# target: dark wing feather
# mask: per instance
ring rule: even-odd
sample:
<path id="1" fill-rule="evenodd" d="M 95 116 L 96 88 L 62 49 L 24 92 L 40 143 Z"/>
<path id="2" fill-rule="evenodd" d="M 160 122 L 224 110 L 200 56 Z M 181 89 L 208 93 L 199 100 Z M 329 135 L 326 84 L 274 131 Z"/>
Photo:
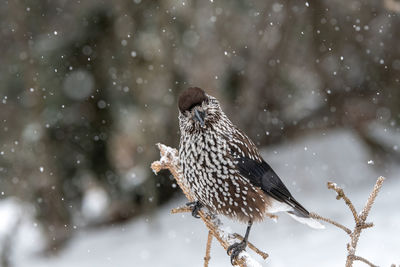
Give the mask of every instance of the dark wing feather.
<path id="1" fill-rule="evenodd" d="M 259 187 L 268 195 L 281 202 L 283 202 L 294 208 L 295 215 L 303 217 L 309 217 L 309 212 L 299 203 L 295 200 L 287 188 L 283 183 L 278 176 L 268 164 L 263 160 L 259 162 L 246 157 L 242 157 L 238 159 L 237 167 L 241 175 L 249 179 L 251 183 L 255 186 Z"/>
<path id="2" fill-rule="evenodd" d="M 235 127 L 235 131 L 232 138 L 229 138 L 230 142 L 229 143 L 231 156 L 238 161 L 237 167 L 241 175 L 249 180 L 253 185 L 262 189 L 265 193 L 278 201 L 286 203 L 294 209 L 292 213 L 301 217 L 309 217 L 309 213 L 301 204 L 297 202 L 275 172 L 272 169 L 262 158 L 258 151 L 258 149 L 248 136 L 239 129 Z"/>

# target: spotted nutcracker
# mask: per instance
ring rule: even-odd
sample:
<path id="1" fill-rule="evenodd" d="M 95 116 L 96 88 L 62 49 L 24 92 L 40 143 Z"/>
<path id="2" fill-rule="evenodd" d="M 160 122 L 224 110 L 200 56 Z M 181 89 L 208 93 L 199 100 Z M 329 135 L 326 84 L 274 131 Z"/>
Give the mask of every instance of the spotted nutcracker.
<path id="1" fill-rule="evenodd" d="M 182 92 L 178 100 L 179 112 L 179 124 L 181 136 L 180 140 L 179 157 L 184 177 L 192 192 L 195 197 L 196 201 L 188 204 L 193 208 L 192 216 L 198 217 L 198 212 L 204 205 L 211 211 L 248 224 L 243 242 L 232 244 L 228 249 L 228 255 L 232 250 L 231 263 L 240 252 L 246 248 L 249 234 L 253 222 L 261 221 L 268 215 L 278 212 L 285 212 L 298 221 L 314 228 L 324 228 L 320 223 L 310 218 L 309 213 L 300 203 L 296 201 L 278 176 L 262 158 L 257 148 L 250 138 L 233 124 L 222 110 L 217 99 L 209 95 L 199 88 L 191 87 Z"/>

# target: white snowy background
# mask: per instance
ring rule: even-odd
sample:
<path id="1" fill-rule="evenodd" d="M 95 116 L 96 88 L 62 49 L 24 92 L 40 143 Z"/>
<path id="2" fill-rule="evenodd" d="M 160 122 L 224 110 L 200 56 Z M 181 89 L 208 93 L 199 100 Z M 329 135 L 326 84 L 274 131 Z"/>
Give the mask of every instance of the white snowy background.
<path id="1" fill-rule="evenodd" d="M 378 176 L 382 175 L 387 178 L 367 220 L 374 222 L 375 227 L 363 231 L 356 254 L 365 257 L 379 266 L 389 266 L 393 263 L 400 264 L 400 210 L 398 206 L 400 202 L 400 167 L 395 165 L 387 169 L 377 170 L 363 145 L 351 131 L 343 129 L 318 132 L 297 139 L 290 142 L 263 150 L 263 155 L 280 176 L 297 199 L 307 208 L 322 215 L 336 220 L 351 228 L 353 227 L 352 215 L 342 200 L 337 201 L 335 192 L 326 188 L 326 181 L 333 181 L 342 187 L 360 212 Z M 157 267 L 202 266 L 207 235 L 206 229 L 202 222 L 193 218 L 188 214 L 170 214 L 170 210 L 187 202 L 183 197 L 178 197 L 153 213 L 133 219 L 124 224 L 88 230 L 78 228 L 76 234 L 57 256 L 47 257 L 39 252 L 43 242 L 40 232 L 29 211 L 29 206 L 11 198 L 0 202 L 0 238 L 5 238 L 17 221 L 20 220 L 18 231 L 12 239 L 12 263 L 17 267 L 122 267 L 145 266 Z M 249 252 L 265 266 L 283 267 L 288 266 L 343 266 L 346 258 L 346 244 L 349 240 L 348 236 L 341 230 L 327 224 L 326 230 L 313 230 L 282 214 L 276 224 L 270 220 L 254 225 L 250 237 L 250 241 L 271 256 L 265 262 L 256 254 Z M 229 258 L 217 242 L 213 242 L 211 254 L 210 266 L 230 266 Z M 239 233 L 243 234 L 246 226 L 233 222 L 224 220 L 227 226 Z M 362 262 L 354 266 L 363 266 Z"/>

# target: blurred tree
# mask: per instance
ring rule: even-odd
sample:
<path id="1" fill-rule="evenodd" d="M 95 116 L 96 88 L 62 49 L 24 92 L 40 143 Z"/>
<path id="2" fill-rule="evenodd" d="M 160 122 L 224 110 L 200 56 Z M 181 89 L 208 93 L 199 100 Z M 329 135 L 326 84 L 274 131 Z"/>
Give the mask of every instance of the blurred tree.
<path id="1" fill-rule="evenodd" d="M 150 212 L 174 195 L 175 189 L 170 176 L 155 177 L 148 168 L 150 162 L 158 157 L 154 144 L 158 141 L 178 147 L 178 136 L 176 98 L 181 90 L 189 86 L 199 86 L 221 99 L 228 115 L 260 145 L 269 145 L 313 131 L 336 127 L 352 128 L 369 146 L 377 167 L 384 167 L 386 162 L 400 159 L 398 144 L 383 141 L 376 129 L 399 134 L 400 108 L 400 51 L 398 46 L 400 35 L 399 10 L 393 1 L 370 0 L 289 2 L 281 1 L 183 1 L 177 0 L 155 1 L 128 0 L 104 1 L 47 1 L 20 0 L 0 2 L 0 46 L 2 53 L 0 69 L 0 185 L 5 197 L 14 195 L 35 205 L 37 215 L 48 238 L 49 251 L 57 250 L 78 226 L 121 221 L 143 212 Z M 103 206 L 98 212 L 104 213 L 95 220 L 89 220 L 86 214 L 91 207 L 89 193 L 94 189 L 104 193 Z"/>

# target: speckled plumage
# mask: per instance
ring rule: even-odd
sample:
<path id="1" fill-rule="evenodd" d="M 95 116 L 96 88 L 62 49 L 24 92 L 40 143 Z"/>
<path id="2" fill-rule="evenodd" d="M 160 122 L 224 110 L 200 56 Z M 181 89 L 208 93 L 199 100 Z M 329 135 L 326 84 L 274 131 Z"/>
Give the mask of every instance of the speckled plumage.
<path id="1" fill-rule="evenodd" d="M 234 125 L 221 109 L 217 99 L 207 94 L 201 88 L 189 88 L 182 93 L 179 99 L 179 123 L 181 135 L 179 155 L 184 177 L 192 192 L 198 201 L 212 211 L 242 222 L 260 221 L 269 213 L 284 211 L 297 218 L 309 219 L 309 212 L 295 200 L 276 174 L 262 158 L 257 148 L 250 138 Z"/>

